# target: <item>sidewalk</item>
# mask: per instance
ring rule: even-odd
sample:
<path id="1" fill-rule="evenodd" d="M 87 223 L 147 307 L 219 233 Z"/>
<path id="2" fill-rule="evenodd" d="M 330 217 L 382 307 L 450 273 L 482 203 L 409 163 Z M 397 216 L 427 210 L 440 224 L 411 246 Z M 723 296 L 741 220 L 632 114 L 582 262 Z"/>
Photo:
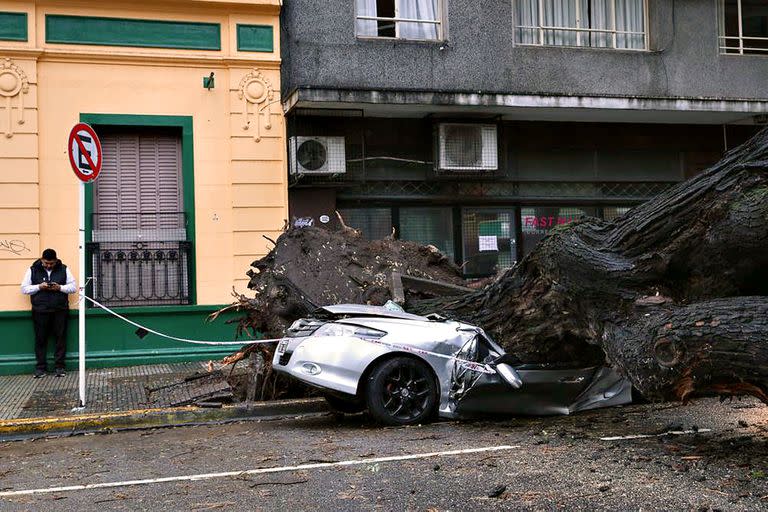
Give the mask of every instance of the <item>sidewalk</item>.
<path id="1" fill-rule="evenodd" d="M 146 390 L 180 382 L 195 374 L 208 373 L 207 363 L 203 362 L 176 363 L 86 370 L 86 407 L 82 411 L 71 411 L 79 404 L 78 373 L 74 370 L 59 378 L 51 375 L 36 380 L 30 375 L 0 376 L 0 441 L 33 436 L 135 428 L 146 428 L 241 420 L 322 412 L 328 411 L 324 401 L 316 399 L 290 400 L 229 405 L 216 409 L 189 406 L 173 408 L 172 404 L 180 396 L 158 393 L 150 399 Z"/>
<path id="2" fill-rule="evenodd" d="M 86 409 L 76 414 L 115 412 L 144 409 L 151 407 L 146 391 L 147 387 L 154 388 L 181 380 L 197 372 L 207 372 L 206 362 L 191 362 L 175 364 L 160 364 L 128 367 L 91 369 L 86 371 Z M 78 371 L 68 371 L 65 377 L 56 377 L 50 374 L 43 378 L 35 379 L 30 375 L 0 376 L 0 420 L 46 417 L 57 417 L 74 415 L 71 409 L 79 405 L 78 378 Z"/>

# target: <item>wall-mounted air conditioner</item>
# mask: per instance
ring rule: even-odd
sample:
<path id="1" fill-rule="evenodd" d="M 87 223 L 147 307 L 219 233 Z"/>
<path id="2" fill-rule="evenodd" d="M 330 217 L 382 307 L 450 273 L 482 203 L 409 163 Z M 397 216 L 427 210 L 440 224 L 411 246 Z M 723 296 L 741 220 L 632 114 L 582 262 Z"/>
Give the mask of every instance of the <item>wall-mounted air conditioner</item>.
<path id="1" fill-rule="evenodd" d="M 332 136 L 334 137 L 322 136 L 311 137 L 307 136 L 294 136 L 289 139 L 290 165 L 290 172 L 294 175 L 324 175 L 341 174 L 346 172 L 345 144 L 344 137 Z"/>
<path id="2" fill-rule="evenodd" d="M 498 169 L 497 129 L 495 125 L 460 123 L 441 123 L 438 128 L 439 160 L 439 170 L 448 171 L 494 171 Z"/>

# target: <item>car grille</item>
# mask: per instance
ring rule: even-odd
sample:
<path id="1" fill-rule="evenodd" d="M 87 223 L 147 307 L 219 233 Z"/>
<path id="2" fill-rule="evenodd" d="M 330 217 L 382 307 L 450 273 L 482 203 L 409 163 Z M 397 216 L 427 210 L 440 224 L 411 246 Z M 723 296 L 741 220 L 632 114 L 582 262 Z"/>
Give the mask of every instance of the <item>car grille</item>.
<path id="1" fill-rule="evenodd" d="M 293 352 L 285 352 L 280 356 L 279 360 L 279 364 L 282 366 L 286 366 L 289 362 Z"/>

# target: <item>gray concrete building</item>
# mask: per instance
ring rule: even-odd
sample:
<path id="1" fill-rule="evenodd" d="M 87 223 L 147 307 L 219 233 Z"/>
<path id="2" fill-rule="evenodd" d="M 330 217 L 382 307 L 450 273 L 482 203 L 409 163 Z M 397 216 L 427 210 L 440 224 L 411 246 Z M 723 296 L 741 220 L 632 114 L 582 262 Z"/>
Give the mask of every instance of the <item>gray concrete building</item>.
<path id="1" fill-rule="evenodd" d="M 372 238 L 388 235 L 394 227 L 398 237 L 433 244 L 462 265 L 467 276 L 483 276 L 518 262 L 550 229 L 586 215 L 614 219 L 632 206 L 702 170 L 768 122 L 768 1 L 756 0 L 285 0 L 282 13 L 282 95 L 288 120 L 291 214 L 297 222 L 334 227 L 336 209 L 347 223 Z"/>

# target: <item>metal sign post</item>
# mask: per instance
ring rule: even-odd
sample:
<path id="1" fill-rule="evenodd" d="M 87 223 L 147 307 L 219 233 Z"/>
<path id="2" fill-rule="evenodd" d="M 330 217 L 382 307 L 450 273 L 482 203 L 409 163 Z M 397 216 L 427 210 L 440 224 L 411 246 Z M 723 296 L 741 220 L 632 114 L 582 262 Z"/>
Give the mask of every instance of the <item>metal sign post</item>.
<path id="1" fill-rule="evenodd" d="M 85 258 L 85 182 L 81 181 L 79 185 L 79 268 L 80 283 L 79 290 L 80 301 L 78 307 L 78 354 L 79 358 L 78 365 L 79 387 L 79 407 L 85 408 L 85 392 L 86 388 L 85 369 L 85 331 L 86 327 L 85 318 L 85 312 L 86 302 L 84 298 L 85 294 L 86 275 Z"/>
<path id="2" fill-rule="evenodd" d="M 75 174 L 80 181 L 79 190 L 79 253 L 80 301 L 78 309 L 78 318 L 79 390 L 80 408 L 84 408 L 86 403 L 85 355 L 86 351 L 85 294 L 86 281 L 85 250 L 85 189 L 86 183 L 94 181 L 99 175 L 102 164 L 102 148 L 98 137 L 92 127 L 84 123 L 78 123 L 71 130 L 68 141 L 68 150 L 70 163 Z"/>

